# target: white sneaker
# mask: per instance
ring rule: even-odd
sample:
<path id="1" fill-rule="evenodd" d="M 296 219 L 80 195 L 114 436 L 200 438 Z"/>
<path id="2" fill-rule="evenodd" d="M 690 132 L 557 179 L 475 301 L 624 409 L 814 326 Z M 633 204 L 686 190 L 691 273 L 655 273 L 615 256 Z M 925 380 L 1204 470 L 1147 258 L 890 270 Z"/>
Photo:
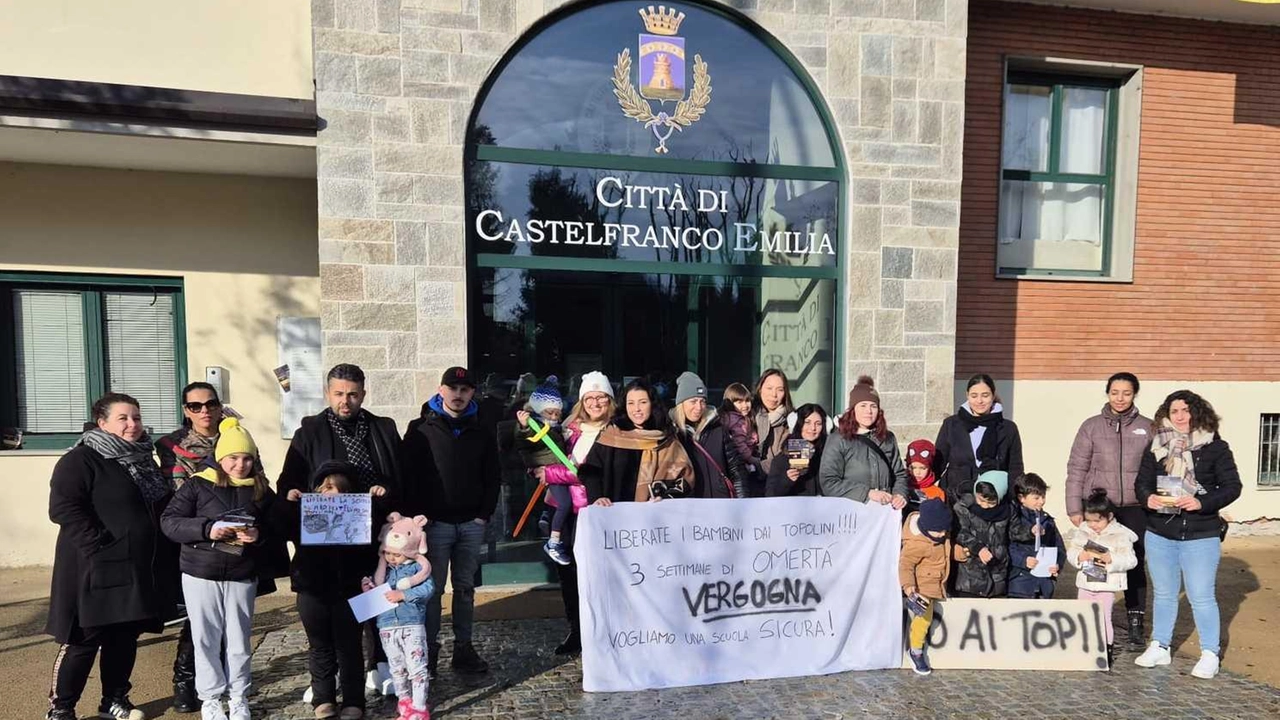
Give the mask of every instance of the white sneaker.
<path id="1" fill-rule="evenodd" d="M 310 705 L 312 702 L 313 696 L 313 692 L 312 687 L 308 685 L 302 697 L 302 703 Z"/>
<path id="2" fill-rule="evenodd" d="M 1194 677 L 1205 679 L 1211 679 L 1215 677 L 1218 672 L 1220 663 L 1218 655 L 1210 651 L 1204 650 L 1199 660 L 1194 667 L 1191 673 Z"/>
<path id="3" fill-rule="evenodd" d="M 1159 642 L 1153 640 L 1145 651 L 1134 660 L 1135 664 L 1141 667 L 1149 668 L 1168 665 L 1171 663 L 1171 654 L 1169 648 L 1162 647 Z"/>
<path id="4" fill-rule="evenodd" d="M 229 720 L 251 720 L 249 706 L 245 698 L 232 698 L 229 703 Z"/>
<path id="5" fill-rule="evenodd" d="M 385 695 L 384 689 L 387 685 L 390 679 L 389 674 L 389 666 L 384 663 L 379 663 L 376 669 L 370 670 L 366 674 L 366 689 L 378 695 Z"/>
<path id="6" fill-rule="evenodd" d="M 203 702 L 201 709 L 201 720 L 228 720 L 222 706 L 221 700 L 209 700 Z"/>

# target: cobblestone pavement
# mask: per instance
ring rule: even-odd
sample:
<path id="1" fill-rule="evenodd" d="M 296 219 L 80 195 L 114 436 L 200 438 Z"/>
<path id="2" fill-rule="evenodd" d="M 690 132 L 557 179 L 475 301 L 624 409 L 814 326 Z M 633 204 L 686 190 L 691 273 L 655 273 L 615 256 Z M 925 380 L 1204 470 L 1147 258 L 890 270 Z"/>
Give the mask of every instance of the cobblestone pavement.
<path id="1" fill-rule="evenodd" d="M 677 718 L 684 720 L 760 718 L 820 718 L 828 720 L 855 718 L 1111 718 L 1280 718 L 1280 690 L 1225 673 L 1210 682 L 1190 677 L 1192 660 L 1177 656 L 1172 667 L 1145 670 L 1132 665 L 1133 653 L 1120 654 L 1113 673 L 1042 673 L 995 671 L 940 671 L 923 678 L 902 669 L 628 693 L 592 694 L 582 693 L 580 660 L 559 658 L 550 652 L 565 632 L 562 620 L 523 620 L 477 623 L 477 648 L 493 667 L 491 674 L 469 680 L 451 673 L 449 627 L 444 627 L 440 678 L 431 685 L 432 718 L 502 718 L 506 720 L 553 718 L 603 718 L 610 720 Z M 307 683 L 305 638 L 299 625 L 269 633 L 254 655 L 255 717 L 261 720 L 299 720 L 312 717 L 311 708 L 300 701 Z M 394 718 L 394 705 L 387 702 L 380 712 L 370 712 L 370 718 Z"/>

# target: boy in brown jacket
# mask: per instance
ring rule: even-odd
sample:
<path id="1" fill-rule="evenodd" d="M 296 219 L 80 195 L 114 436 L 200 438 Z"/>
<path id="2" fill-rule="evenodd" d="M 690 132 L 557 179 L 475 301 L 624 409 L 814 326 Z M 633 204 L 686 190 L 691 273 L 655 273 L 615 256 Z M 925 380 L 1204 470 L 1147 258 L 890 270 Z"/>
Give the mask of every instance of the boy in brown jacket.
<path id="1" fill-rule="evenodd" d="M 916 674 L 929 675 L 931 669 L 924 655 L 925 642 L 933 618 L 935 602 L 944 598 L 946 581 L 949 575 L 951 550 L 948 536 L 952 521 L 951 512 L 944 500 L 930 499 L 921 504 L 918 512 L 909 514 L 904 524 L 899 567 L 900 580 L 911 616 L 910 633 L 910 654 Z"/>

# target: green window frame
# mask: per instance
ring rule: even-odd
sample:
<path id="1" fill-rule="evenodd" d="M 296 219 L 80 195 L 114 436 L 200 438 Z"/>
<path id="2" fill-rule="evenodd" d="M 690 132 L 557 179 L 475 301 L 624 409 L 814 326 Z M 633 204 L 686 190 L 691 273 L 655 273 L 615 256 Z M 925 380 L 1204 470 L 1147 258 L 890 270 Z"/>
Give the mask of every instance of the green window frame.
<path id="1" fill-rule="evenodd" d="M 16 324 L 13 320 L 13 292 L 17 290 L 52 290 L 78 293 L 81 299 L 85 361 L 85 421 L 93 401 L 105 393 L 109 384 L 104 312 L 104 294 L 113 291 L 137 291 L 170 294 L 173 298 L 176 392 L 187 383 L 187 358 L 184 286 L 182 278 L 13 272 L 0 272 L 0 317 L 5 318 L 0 330 L 0 427 L 18 427 L 17 351 Z M 80 434 L 72 432 L 27 434 L 24 430 L 22 449 L 65 449 L 75 442 Z"/>
<path id="2" fill-rule="evenodd" d="M 1257 482 L 1260 487 L 1280 488 L 1280 414 L 1272 413 L 1265 413 L 1260 415 L 1259 460 L 1259 464 L 1257 476 Z"/>
<path id="3" fill-rule="evenodd" d="M 1002 112 L 1001 129 L 1001 181 L 1019 181 L 1099 185 L 1103 187 L 1102 248 L 1102 267 L 1097 271 L 1059 268 L 1019 268 L 999 265 L 999 252 L 997 247 L 997 276 L 1044 276 L 1109 277 L 1112 271 L 1112 244 L 1119 109 L 1120 80 L 1116 79 L 1010 70 L 1006 75 L 1002 96 L 1002 106 L 1010 85 L 1035 86 L 1050 89 L 1050 125 L 1047 172 L 1039 172 L 1004 168 L 1003 138 L 1005 118 Z M 1107 91 L 1103 155 L 1103 174 L 1070 173 L 1061 171 L 1063 95 L 1066 90 L 1074 88 Z M 998 204 L 998 217 L 1003 210 L 999 205 L 1003 200 L 1001 192 Z"/>
<path id="4" fill-rule="evenodd" d="M 809 73 L 787 47 L 745 15 L 733 9 L 701 0 L 684 0 L 683 5 L 691 5 L 741 26 L 770 50 L 793 72 L 821 121 L 834 159 L 834 167 L 710 161 L 507 147 L 474 143 L 472 132 L 491 89 L 511 61 L 545 29 L 589 7 L 612 3 L 618 0 L 599 0 L 575 3 L 547 14 L 524 34 L 491 71 L 477 95 L 468 120 L 464 153 L 464 190 L 469 204 L 472 166 L 477 162 L 489 161 L 563 168 L 712 176 L 720 177 L 828 181 L 835 184 L 837 192 L 836 265 L 824 267 L 765 265 L 759 258 L 745 264 L 644 262 L 636 260 L 512 255 L 480 252 L 470 240 L 467 245 L 469 324 L 475 323 L 481 293 L 476 268 L 503 268 L 608 273 L 654 273 L 711 277 L 715 276 L 831 279 L 835 281 L 832 407 L 842 398 L 845 325 L 845 262 L 847 236 L 847 167 L 834 116 Z"/>

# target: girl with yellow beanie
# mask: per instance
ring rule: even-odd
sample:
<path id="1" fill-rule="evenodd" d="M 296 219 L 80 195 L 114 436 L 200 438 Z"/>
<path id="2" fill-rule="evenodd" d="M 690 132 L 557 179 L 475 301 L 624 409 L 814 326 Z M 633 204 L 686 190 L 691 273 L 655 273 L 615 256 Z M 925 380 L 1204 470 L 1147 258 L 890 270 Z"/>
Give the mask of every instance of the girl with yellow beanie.
<path id="1" fill-rule="evenodd" d="M 162 515 L 161 524 L 165 536 L 182 545 L 180 562 L 184 595 L 196 653 L 196 690 L 202 705 L 202 720 L 228 720 L 222 706 L 223 693 L 229 693 L 230 720 L 251 720 L 246 695 L 250 686 L 250 635 L 258 580 L 268 565 L 273 535 L 268 523 L 275 496 L 257 465 L 257 448 L 250 433 L 234 418 L 225 418 L 221 423 L 213 458 L 217 463 L 198 472 L 177 491 Z M 224 664 L 221 652 L 224 642 L 226 651 Z"/>

